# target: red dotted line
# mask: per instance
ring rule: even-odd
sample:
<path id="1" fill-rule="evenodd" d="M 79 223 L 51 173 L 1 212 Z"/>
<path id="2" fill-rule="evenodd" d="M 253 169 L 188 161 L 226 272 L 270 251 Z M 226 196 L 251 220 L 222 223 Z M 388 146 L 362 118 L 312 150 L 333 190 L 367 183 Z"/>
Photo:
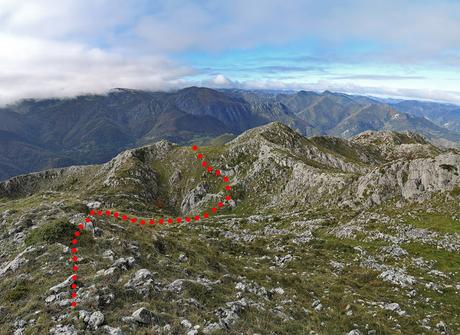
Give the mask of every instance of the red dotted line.
<path id="1" fill-rule="evenodd" d="M 92 216 L 103 216 L 112 217 L 133 223 L 133 224 L 138 223 L 142 226 L 146 225 L 147 221 L 150 226 L 157 224 L 162 225 L 167 222 L 170 226 L 174 222 L 178 223 L 196 221 L 209 218 L 210 214 L 205 211 L 201 216 L 197 215 L 193 217 L 185 217 L 150 219 L 147 220 L 133 216 L 129 217 L 129 216 L 108 210 L 97 210 L 91 209 L 89 213 Z M 71 289 L 71 307 L 74 308 L 77 306 L 77 278 L 78 267 L 76 263 L 79 261 L 77 254 L 78 250 L 76 246 L 78 243 L 78 238 L 83 230 L 85 229 L 85 225 L 81 223 L 77 226 L 79 230 L 74 232 L 73 238 L 71 242 L 72 246 L 70 251 L 73 255 L 71 259 L 73 263 L 72 270 L 73 271 Z M 204 159 L 204 155 L 201 153 L 197 153 L 196 158 L 201 161 L 201 166 L 206 169 L 207 172 L 212 173 L 216 176 L 221 178 L 226 183 L 225 187 L 226 191 L 231 191 L 230 180 L 228 176 L 223 176 L 221 171 L 213 167 Z M 212 215 L 216 213 L 218 209 L 224 207 L 224 202 L 218 202 L 216 206 L 211 208 Z M 228 194 L 225 196 L 225 200 L 229 201 L 233 198 Z M 192 150 L 196 152 L 198 151 L 198 146 L 193 145 Z M 91 218 L 85 218 L 85 223 L 91 223 Z"/>

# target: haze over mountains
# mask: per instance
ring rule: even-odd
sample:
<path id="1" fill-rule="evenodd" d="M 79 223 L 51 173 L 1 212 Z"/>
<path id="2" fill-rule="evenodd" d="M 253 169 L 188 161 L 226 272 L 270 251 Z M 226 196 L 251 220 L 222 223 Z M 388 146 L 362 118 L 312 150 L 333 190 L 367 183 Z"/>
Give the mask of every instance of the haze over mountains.
<path id="1" fill-rule="evenodd" d="M 460 106 L 416 101 L 400 101 L 389 103 L 366 97 L 348 95 L 326 91 L 322 93 L 303 91 L 288 93 L 262 91 L 216 90 L 206 88 L 190 87 L 174 92 L 154 92 L 124 89 L 115 89 L 105 95 L 87 95 L 64 99 L 24 100 L 0 109 L 0 153 L 3 159 L 0 163 L 0 181 L 16 175 L 54 167 L 105 162 L 124 149 L 151 143 L 160 139 L 165 139 L 181 144 L 193 142 L 202 143 L 223 135 L 218 141 L 224 141 L 248 129 L 274 121 L 280 121 L 306 136 L 319 135 L 330 135 L 349 138 L 367 130 L 379 130 L 414 131 L 439 144 L 456 147 L 460 141 Z"/>

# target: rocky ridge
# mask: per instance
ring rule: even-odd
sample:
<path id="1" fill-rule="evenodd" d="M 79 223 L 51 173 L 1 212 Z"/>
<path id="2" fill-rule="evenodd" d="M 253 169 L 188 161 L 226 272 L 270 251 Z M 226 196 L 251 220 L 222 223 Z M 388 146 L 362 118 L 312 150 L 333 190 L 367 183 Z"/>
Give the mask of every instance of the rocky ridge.
<path id="1" fill-rule="evenodd" d="M 439 149 L 417 135 L 388 132 L 362 134 L 349 141 L 328 137 L 305 138 L 283 125 L 275 123 L 251 130 L 223 146 L 201 148 L 209 163 L 231 177 L 234 202 L 228 202 L 218 215 L 200 223 L 146 227 L 118 222 L 115 218 L 95 217 L 80 238 L 78 308 L 70 310 L 70 238 L 77 224 L 82 222 L 91 208 L 111 209 L 147 218 L 200 212 L 222 195 L 222 184 L 200 168 L 192 151 L 165 141 L 124 152 L 106 164 L 58 169 L 16 177 L 0 184 L 0 333 L 29 334 L 219 334 L 230 333 L 389 334 L 400 333 L 455 334 L 460 332 L 457 297 L 460 291 L 460 279 L 459 152 Z"/>

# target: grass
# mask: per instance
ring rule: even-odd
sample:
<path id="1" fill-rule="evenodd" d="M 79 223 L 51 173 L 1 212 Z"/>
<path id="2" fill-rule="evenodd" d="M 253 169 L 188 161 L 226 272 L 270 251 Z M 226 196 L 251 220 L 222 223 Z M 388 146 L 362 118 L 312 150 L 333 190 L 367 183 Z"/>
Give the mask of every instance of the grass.
<path id="1" fill-rule="evenodd" d="M 451 252 L 444 250 L 440 250 L 433 246 L 428 246 L 423 244 L 417 243 L 408 243 L 402 246 L 413 255 L 416 257 L 422 257 L 427 260 L 435 261 L 435 268 L 439 270 L 444 272 L 453 273 L 457 281 L 460 281 L 460 254 L 456 252 Z"/>
<path id="2" fill-rule="evenodd" d="M 14 287 L 7 291 L 4 297 L 5 301 L 12 303 L 18 302 L 22 300 L 28 296 L 30 292 L 30 283 L 28 283 L 24 281 L 19 281 L 21 282 L 16 283 Z"/>
<path id="3" fill-rule="evenodd" d="M 455 292 L 448 289 L 443 296 L 425 289 L 423 279 L 417 287 L 418 296 L 412 300 L 406 295 L 407 291 L 380 280 L 376 271 L 360 266 L 360 258 L 354 247 L 359 246 L 373 257 L 378 257 L 380 248 L 389 242 L 364 240 L 366 234 L 358 233 L 356 239 L 337 239 L 328 233 L 330 229 L 351 219 L 356 213 L 335 207 L 318 206 L 303 211 L 295 219 L 278 210 L 266 210 L 276 216 L 253 224 L 247 215 L 259 212 L 264 199 L 255 195 L 259 189 L 274 190 L 282 184 L 281 180 L 269 181 L 271 176 L 261 174 L 261 182 L 233 188 L 232 193 L 245 201 L 229 214 L 240 221 L 229 225 L 225 219 L 214 218 L 190 224 L 143 227 L 106 217 L 94 218 L 94 226 L 103 228 L 103 236 L 93 238 L 88 232 L 81 236 L 81 260 L 79 272 L 84 289 L 95 287 L 95 295 L 103 296 L 107 291 L 114 293 L 115 299 L 111 304 L 82 303 L 81 308 L 92 311 L 99 309 L 103 311 L 108 325 L 132 331 L 120 320 L 141 306 L 145 306 L 159 316 L 161 325 L 168 323 L 172 326 L 172 333 L 182 333 L 185 329 L 179 324 L 182 317 L 203 326 L 205 320 L 217 322 L 216 310 L 240 298 L 234 285 L 238 282 L 251 282 L 268 290 L 281 286 L 286 293 L 265 298 L 246 292 L 242 296 L 264 305 L 264 310 L 248 307 L 230 330 L 223 330 L 217 334 L 265 333 L 292 334 L 309 334 L 312 330 L 319 334 L 345 334 L 358 327 L 365 335 L 367 329 L 375 329 L 378 334 L 393 334 L 395 324 L 400 323 L 402 333 L 411 334 L 422 333 L 418 322 L 429 314 L 452 325 L 460 313 Z M 12 322 L 5 314 L 27 319 L 36 310 L 37 327 L 26 330 L 28 334 L 48 333 L 52 321 L 49 316 L 65 313 L 61 308 L 43 304 L 50 288 L 69 276 L 70 265 L 58 242 L 67 246 L 76 227 L 63 218 L 54 217 L 30 232 L 26 239 L 26 244 L 45 247 L 28 256 L 29 262 L 19 269 L 16 276 L 9 273 L 0 283 L 0 298 L 8 313 L 0 313 L 0 334 L 10 334 L 15 330 L 4 324 Z M 166 198 L 177 195 L 178 199 L 200 182 L 207 182 L 212 192 L 222 191 L 223 183 L 200 167 L 190 148 L 176 148 L 163 158 L 153 162 L 151 166 L 157 173 L 161 194 Z M 458 223 L 450 219 L 458 209 L 441 197 L 428 204 L 413 204 L 400 209 L 388 205 L 370 210 L 403 219 L 411 225 L 445 233 L 458 233 Z M 407 273 L 421 277 L 423 273 L 411 265 L 410 257 L 420 257 L 436 261 L 435 268 L 453 274 L 448 283 L 459 282 L 460 255 L 422 244 L 410 243 L 402 246 L 412 254 L 400 260 L 378 260 L 388 265 L 407 266 Z M 44 203 L 64 199 L 66 203 L 60 208 L 69 215 L 85 212 L 85 207 L 74 194 L 57 193 L 36 195 L 0 204 L 0 210 L 14 209 L 12 221 L 31 208 L 41 208 Z M 128 193 L 121 208 L 115 202 L 113 210 L 146 219 L 176 211 L 177 207 L 154 209 L 141 197 L 137 203 L 145 205 L 137 212 Z M 113 262 L 102 257 L 102 252 L 112 250 L 116 258 L 135 256 L 136 262 L 133 268 L 119 271 L 111 278 L 93 278 L 95 271 L 109 268 Z M 126 291 L 123 286 L 141 268 L 149 269 L 154 275 L 154 287 L 145 295 Z M 239 163 L 244 171 L 251 163 L 251 156 L 241 156 L 233 160 L 222 158 L 223 147 L 205 146 L 200 148 L 207 160 L 218 167 Z M 331 217 L 312 233 L 316 238 L 302 246 L 291 241 L 302 232 L 302 228 L 294 226 L 292 221 Z M 200 277 L 220 282 L 207 288 L 200 284 L 185 281 L 183 293 L 178 295 L 164 289 L 175 279 L 195 280 Z M 369 302 L 397 302 L 409 313 L 409 317 L 399 317 L 387 311 L 361 303 L 360 299 Z M 238 241 L 222 237 L 225 230 L 243 237 L 249 234 L 256 235 L 252 242 Z M 274 257 L 289 254 L 295 258 L 283 267 L 274 267 Z M 286 233 L 269 236 L 260 234 L 267 226 L 286 229 Z M 385 231 L 386 227 L 378 219 L 365 225 L 366 230 Z M 185 176 L 176 185 L 169 185 L 169 179 L 176 168 Z M 285 313 L 294 319 L 285 321 L 273 312 L 277 306 L 282 306 Z M 331 260 L 344 263 L 344 270 L 336 274 L 330 264 Z M 320 313 L 312 310 L 311 303 L 319 298 L 324 307 Z M 352 161 L 356 158 L 347 148 L 337 148 Z M 146 327 L 135 330 L 139 334 L 151 334 L 153 329 Z M 134 172 L 129 168 L 120 171 L 125 178 Z M 344 309 L 349 304 L 354 314 L 347 317 Z M 436 209 L 437 213 L 425 213 L 428 205 Z M 179 262 L 179 254 L 185 254 L 189 261 Z M 134 192 L 135 187 L 131 185 L 122 192 Z M 414 217 L 401 215 L 410 211 Z M 23 274 L 32 276 L 24 281 Z M 289 170 L 285 169 L 285 177 L 289 177 Z M 435 280 L 428 274 L 425 280 Z M 117 189 L 108 198 L 116 196 Z M 138 256 L 132 246 L 137 246 Z M 76 310 L 70 316 L 77 316 Z"/>
<path id="4" fill-rule="evenodd" d="M 25 241 L 27 245 L 35 245 L 44 243 L 49 244 L 56 243 L 60 243 L 65 245 L 69 244 L 72 238 L 73 238 L 74 232 L 78 230 L 77 226 L 71 223 L 66 219 L 62 218 L 58 218 L 46 223 L 31 231 L 27 236 Z M 79 239 L 80 245 L 89 244 L 90 237 L 87 231 L 83 231 Z"/>
<path id="5" fill-rule="evenodd" d="M 454 197 L 459 197 L 460 195 L 460 186 L 458 186 L 456 185 L 450 192 L 450 194 Z"/>
<path id="6" fill-rule="evenodd" d="M 460 233 L 460 221 L 457 221 L 449 217 L 444 214 L 439 214 L 423 213 L 419 214 L 417 218 L 406 218 L 406 223 L 410 224 L 416 227 L 421 228 L 427 229 L 441 233 Z"/>
<path id="7" fill-rule="evenodd" d="M 362 160 L 358 153 L 359 151 L 351 146 L 349 143 L 342 140 L 329 138 L 325 137 L 314 137 L 309 139 L 322 151 L 329 154 L 336 155 L 338 154 L 343 157 L 346 162 L 355 163 L 355 164 L 364 165 Z M 374 156 L 377 156 L 374 152 Z M 362 150 L 361 146 L 359 149 Z"/>
<path id="8" fill-rule="evenodd" d="M 182 329 L 179 320 L 185 317 L 194 324 L 203 324 L 203 319 L 216 321 L 215 310 L 230 301 L 239 300 L 235 295 L 235 284 L 239 275 L 266 288 L 283 287 L 286 295 L 265 300 L 249 293 L 244 294 L 250 299 L 264 303 L 265 311 L 250 307 L 245 310 L 230 331 L 223 331 L 219 333 L 235 334 L 252 332 L 263 333 L 268 329 L 276 333 L 307 334 L 312 330 L 320 334 L 344 334 L 355 328 L 365 331 L 364 325 L 380 334 L 394 334 L 388 311 L 376 309 L 374 317 L 367 307 L 355 302 L 357 298 L 373 301 L 397 302 L 410 313 L 411 318 L 399 320 L 405 333 L 419 333 L 417 321 L 424 317 L 421 312 L 435 314 L 431 308 L 413 310 L 403 293 L 393 291 L 392 286 L 379 280 L 375 271 L 355 266 L 348 266 L 338 277 L 332 274 L 329 264 L 331 260 L 351 262 L 356 255 L 353 247 L 359 245 L 373 255 L 383 243 L 348 239 L 337 239 L 327 234 L 328 226 L 315 232 L 316 239 L 305 245 L 294 245 L 289 241 L 297 235 L 295 230 L 274 239 L 266 236 L 257 238 L 252 242 L 237 242 L 221 237 L 221 232 L 231 228 L 223 222 L 213 219 L 196 224 L 139 229 L 138 225 L 122 224 L 126 231 L 109 224 L 120 224 L 112 218 L 101 217 L 94 220 L 95 225 L 105 225 L 103 237 L 91 248 L 82 248 L 82 255 L 85 260 L 81 265 L 81 274 L 86 286 L 108 287 L 115 295 L 115 301 L 107 306 L 81 306 L 86 309 L 102 308 L 109 326 L 117 326 L 121 317 L 128 315 L 140 306 L 135 303 L 143 301 L 145 306 L 161 318 L 161 324 L 171 323 L 173 331 L 180 333 Z M 122 286 L 137 269 L 145 267 L 156 273 L 154 282 L 166 285 L 177 278 L 194 279 L 201 275 L 211 280 L 222 279 L 221 283 L 207 288 L 200 284 L 186 282 L 179 301 L 175 294 L 168 292 L 154 292 L 148 296 L 140 296 L 126 293 Z M 127 250 L 122 241 L 137 241 L 142 256 L 138 259 L 134 269 L 121 273 L 120 279 L 92 281 L 91 276 L 94 271 L 92 264 L 98 264 L 98 269 L 110 267 L 110 262 L 101 260 L 100 254 L 109 248 L 121 257 Z M 8 301 L 16 299 L 13 304 L 19 304 L 32 296 L 30 302 L 24 308 L 29 309 L 41 302 L 35 296 L 43 298 L 42 292 L 60 280 L 55 277 L 50 278 L 42 277 L 27 290 L 23 284 L 13 291 Z M 56 220 L 34 234 L 34 243 L 42 243 L 46 235 L 53 241 L 59 241 L 66 226 L 65 222 Z M 428 254 L 438 260 L 441 269 L 454 269 L 459 266 L 458 260 L 436 250 L 428 250 Z M 274 255 L 283 255 L 289 252 L 296 258 L 283 268 L 270 269 Z M 242 217 L 240 230 L 259 231 L 268 223 L 264 221 L 254 224 Z M 46 333 L 50 320 L 40 314 L 40 324 L 30 334 Z M 295 319 L 286 321 L 269 311 L 280 305 L 284 306 L 284 312 Z M 292 228 L 287 219 L 279 217 L 270 224 L 276 227 Z M 318 297 L 324 306 L 322 313 L 312 312 L 311 304 Z M 189 260 L 185 264 L 176 261 L 180 253 L 186 254 Z M 348 317 L 344 311 L 347 304 L 352 305 L 353 315 Z M 201 307 L 183 305 L 190 299 L 196 300 Z M 54 249 L 49 249 L 50 254 L 42 262 L 52 262 Z M 147 327 L 138 330 L 139 334 L 147 334 L 152 330 Z M 276 251 L 274 243 L 286 247 L 284 251 Z M 282 304 L 281 300 L 288 298 L 294 299 L 292 303 Z M 447 313 L 449 321 L 455 309 L 450 308 Z M 442 301 L 448 306 L 456 303 L 447 299 Z M 424 250 L 413 250 L 403 246 L 416 255 Z M 257 260 L 262 256 L 269 256 L 267 260 Z M 308 315 L 304 313 L 303 307 L 311 311 Z"/>

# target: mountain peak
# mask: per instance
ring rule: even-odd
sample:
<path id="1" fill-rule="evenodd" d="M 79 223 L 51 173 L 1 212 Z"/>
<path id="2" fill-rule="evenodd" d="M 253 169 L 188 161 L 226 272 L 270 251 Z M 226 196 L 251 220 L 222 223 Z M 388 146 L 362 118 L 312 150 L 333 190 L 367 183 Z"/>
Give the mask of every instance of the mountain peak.
<path id="1" fill-rule="evenodd" d="M 263 138 L 275 143 L 279 143 L 288 142 L 288 138 L 289 139 L 295 138 L 293 137 L 303 138 L 301 135 L 291 128 L 280 122 L 276 121 L 254 128 L 250 129 L 246 131 L 228 143 L 231 144 L 235 144 L 245 142 L 249 140 L 252 141 L 258 138 Z"/>
<path id="2" fill-rule="evenodd" d="M 365 131 L 352 138 L 352 141 L 359 143 L 366 144 L 385 144 L 390 145 L 413 144 L 421 144 L 423 145 L 430 144 L 424 137 L 416 133 L 408 131 L 404 132 L 386 131 Z"/>

